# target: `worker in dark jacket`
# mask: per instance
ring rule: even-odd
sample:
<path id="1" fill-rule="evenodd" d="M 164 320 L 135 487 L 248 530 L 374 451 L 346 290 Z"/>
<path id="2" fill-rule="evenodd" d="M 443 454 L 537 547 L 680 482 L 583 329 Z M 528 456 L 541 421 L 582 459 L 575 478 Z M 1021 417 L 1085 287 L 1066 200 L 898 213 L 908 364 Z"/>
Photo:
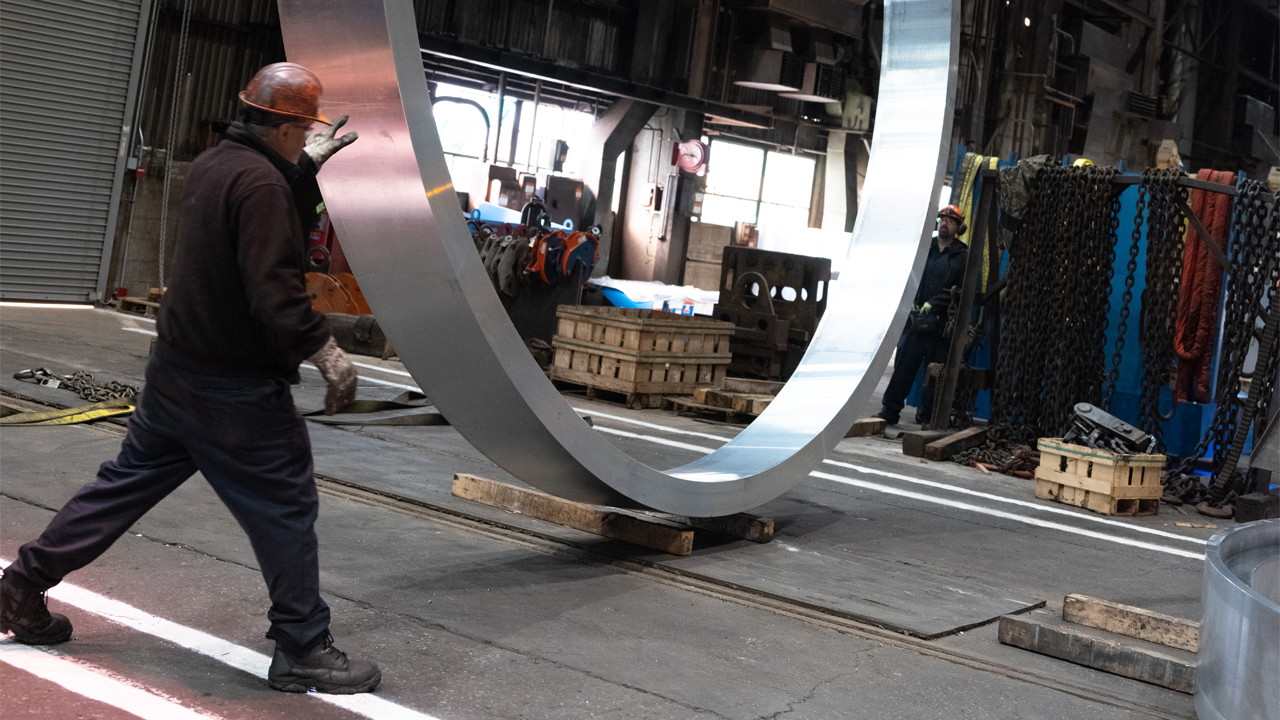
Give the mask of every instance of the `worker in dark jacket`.
<path id="1" fill-rule="evenodd" d="M 336 127 L 318 112 L 321 84 L 309 70 L 287 62 L 260 69 L 242 94 L 242 119 L 228 130 L 225 141 L 195 159 L 183 188 L 174 274 L 160 308 L 157 345 L 147 367 L 145 388 L 118 457 L 101 465 L 98 475 L 61 509 L 38 539 L 23 546 L 0 580 L 0 631 L 12 631 L 18 643 L 53 644 L 68 640 L 73 629 L 66 616 L 48 612 L 44 592 L 106 551 L 136 520 L 199 470 L 248 534 L 271 597 L 268 638 L 277 641 L 267 680 L 278 691 L 350 693 L 374 690 L 382 675 L 373 663 L 348 658 L 331 644 L 328 607 L 320 595 L 315 521 L 318 505 L 308 433 L 289 390 L 304 359 L 311 359 L 329 385 L 324 412 L 334 414 L 355 396 L 355 369 L 331 337 L 324 316 L 313 309 L 304 282 L 305 224 L 313 214 L 318 195 L 314 174 L 328 157 L 357 138 L 354 132 L 336 139 Z M 314 122 L 331 126 L 307 139 Z"/>
<path id="2" fill-rule="evenodd" d="M 963 231 L 964 215 L 955 205 L 949 205 L 938 213 L 937 233 L 930 248 L 908 323 L 898 346 L 893 373 L 883 399 L 881 412 L 874 416 L 884 419 L 889 426 L 896 424 L 922 364 L 945 362 L 950 342 L 943 332 L 951 298 L 951 289 L 960 287 L 963 281 L 968 248 L 956 238 Z M 925 392 L 917 418 L 917 422 L 927 423 L 932 413 L 932 396 Z"/>

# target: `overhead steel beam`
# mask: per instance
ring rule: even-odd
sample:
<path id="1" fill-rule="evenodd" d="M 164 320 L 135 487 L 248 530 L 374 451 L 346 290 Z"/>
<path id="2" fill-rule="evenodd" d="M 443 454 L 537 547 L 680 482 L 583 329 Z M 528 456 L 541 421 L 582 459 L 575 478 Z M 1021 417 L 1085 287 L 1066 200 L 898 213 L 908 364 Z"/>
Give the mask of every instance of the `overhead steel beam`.
<path id="1" fill-rule="evenodd" d="M 814 471 L 864 411 L 894 349 L 916 291 L 930 243 L 936 199 L 949 151 L 959 40 L 959 0 L 887 0 L 877 130 L 871 150 L 862 203 L 839 281 L 829 286 L 827 311 L 800 366 L 769 408 L 734 439 L 700 459 L 663 472 L 625 454 L 583 420 L 546 379 L 510 323 L 477 255 L 453 189 L 432 114 L 410 0 L 279 0 L 288 57 L 316 71 L 325 86 L 324 112 L 349 116 L 361 139 L 329 161 L 319 179 L 327 206 L 364 294 L 409 371 L 460 433 L 491 460 L 528 484 L 565 498 L 595 503 L 642 505 L 692 517 L 721 516 L 755 507 L 776 497 Z"/>
<path id="2" fill-rule="evenodd" d="M 496 70 L 502 70 L 535 78 L 668 107 L 717 116 L 754 126 L 769 128 L 774 124 L 771 117 L 719 103 L 714 103 L 647 85 L 631 82 L 621 78 L 576 68 L 567 67 L 544 60 L 495 48 L 485 47 L 438 36 L 422 35 L 418 41 L 423 53 L 467 62 Z"/>

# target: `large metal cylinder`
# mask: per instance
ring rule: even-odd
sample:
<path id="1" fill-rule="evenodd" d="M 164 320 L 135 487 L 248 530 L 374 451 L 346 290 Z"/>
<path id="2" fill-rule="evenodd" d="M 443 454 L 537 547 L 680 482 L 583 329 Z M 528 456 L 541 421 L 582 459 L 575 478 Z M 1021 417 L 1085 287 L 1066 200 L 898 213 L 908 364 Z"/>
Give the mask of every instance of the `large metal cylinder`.
<path id="1" fill-rule="evenodd" d="M 1280 717 L 1280 520 L 1266 520 L 1241 525 L 1216 534 L 1209 542 L 1206 557 L 1196 680 L 1195 708 L 1200 720 L 1274 720 Z"/>

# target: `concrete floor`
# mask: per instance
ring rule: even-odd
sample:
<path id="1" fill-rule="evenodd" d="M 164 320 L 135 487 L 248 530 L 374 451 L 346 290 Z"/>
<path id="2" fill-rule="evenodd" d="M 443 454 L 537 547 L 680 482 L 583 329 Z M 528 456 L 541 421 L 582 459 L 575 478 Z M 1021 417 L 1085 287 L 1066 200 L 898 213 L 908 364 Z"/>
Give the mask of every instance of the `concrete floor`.
<path id="1" fill-rule="evenodd" d="M 1004 611 L 1057 612 L 1066 593 L 1077 592 L 1198 619 L 1203 543 L 1216 529 L 1177 527 L 1176 522 L 1206 523 L 1167 506 L 1151 518 L 1108 518 L 1035 499 L 1030 482 L 902 456 L 897 442 L 874 438 L 845 440 L 821 472 L 755 512 L 775 518 L 779 537 L 767 546 L 701 533 L 693 557 L 677 559 L 450 497 L 452 473 L 469 472 L 514 483 L 448 427 L 311 427 L 321 490 L 321 570 L 339 648 L 378 660 L 386 677 L 378 693 L 349 701 L 275 693 L 265 686 L 267 597 L 245 537 L 205 483 L 195 477 L 146 516 L 98 562 L 68 578 L 50 603 L 75 621 L 76 634 L 55 656 L 23 654 L 8 640 L 0 641 L 0 704 L 6 717 L 131 717 L 57 683 L 44 665 L 67 662 L 108 684 L 107 697 L 128 698 L 140 689 L 168 705 L 153 717 L 178 717 L 179 706 L 219 718 L 775 718 L 1194 718 L 1191 697 L 1000 645 L 992 620 Z M 0 306 L 0 392 L 46 403 L 81 405 L 73 394 L 12 379 L 15 370 L 42 366 L 62 375 L 85 369 L 102 381 L 140 382 L 155 324 L 106 311 L 41 309 Z M 101 425 L 0 430 L 0 556 L 7 562 L 119 445 L 122 427 Z M 732 436 L 736 427 L 569 398 L 618 447 L 660 468 L 681 464 Z M 360 357 L 361 397 L 390 398 L 414 383 L 395 362 Z M 305 369 L 294 398 L 304 410 L 320 406 L 324 389 L 317 372 Z M 133 700 L 118 701 L 137 716 L 148 717 Z"/>

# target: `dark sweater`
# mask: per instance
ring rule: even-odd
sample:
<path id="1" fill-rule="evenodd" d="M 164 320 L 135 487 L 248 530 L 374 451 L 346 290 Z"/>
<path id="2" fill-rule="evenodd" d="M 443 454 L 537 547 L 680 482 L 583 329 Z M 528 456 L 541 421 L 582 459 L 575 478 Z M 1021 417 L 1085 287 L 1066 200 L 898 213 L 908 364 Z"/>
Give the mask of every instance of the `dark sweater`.
<path id="1" fill-rule="evenodd" d="M 200 155 L 193 163 L 183 189 L 174 269 L 159 312 L 157 355 L 193 372 L 213 375 L 296 378 L 299 364 L 323 346 L 330 334 L 324 316 L 314 310 L 305 283 L 305 242 L 303 220 L 314 216 L 313 193 L 315 168 L 304 153 L 302 167 L 287 161 L 242 127 L 232 126 L 224 142 Z"/>
<path id="2" fill-rule="evenodd" d="M 932 305 L 931 313 L 945 312 L 950 303 L 950 288 L 958 287 L 963 283 L 967 254 L 967 246 L 957 239 L 953 240 L 946 250 L 940 250 L 935 236 L 931 245 L 914 304 L 918 306 L 927 301 Z"/>

